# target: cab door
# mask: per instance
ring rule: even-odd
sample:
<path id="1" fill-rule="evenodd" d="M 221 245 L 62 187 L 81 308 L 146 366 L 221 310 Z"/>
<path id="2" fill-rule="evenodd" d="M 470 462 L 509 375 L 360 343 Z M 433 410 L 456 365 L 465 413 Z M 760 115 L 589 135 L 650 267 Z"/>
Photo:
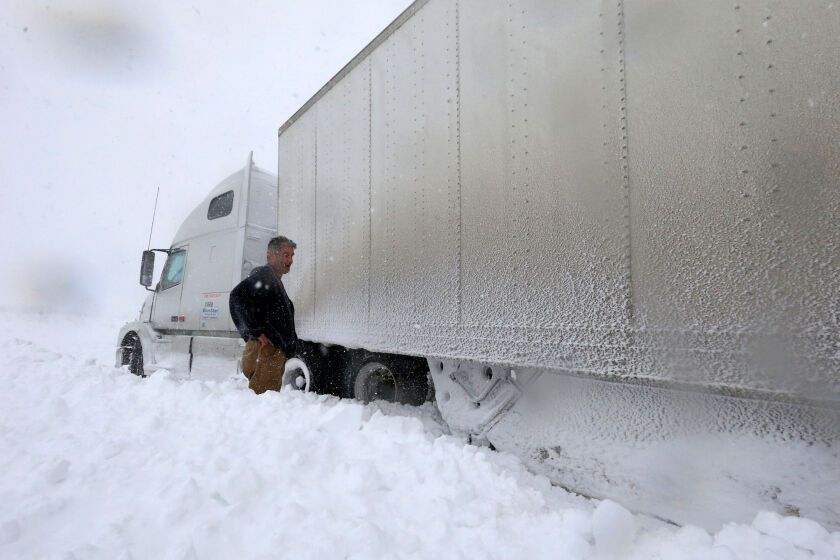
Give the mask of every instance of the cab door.
<path id="1" fill-rule="evenodd" d="M 152 326 L 159 330 L 184 330 L 184 319 L 180 311 L 184 279 L 187 265 L 188 246 L 184 245 L 176 248 L 171 251 L 164 266 L 159 283 L 157 285 L 151 317 Z"/>

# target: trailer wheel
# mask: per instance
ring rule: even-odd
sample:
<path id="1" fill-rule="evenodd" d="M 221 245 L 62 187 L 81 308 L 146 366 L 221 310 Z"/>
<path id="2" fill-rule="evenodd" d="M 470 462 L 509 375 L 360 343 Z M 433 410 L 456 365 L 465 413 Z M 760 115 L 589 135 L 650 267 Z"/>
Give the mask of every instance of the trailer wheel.
<path id="1" fill-rule="evenodd" d="M 312 346 L 304 345 L 295 352 L 286 362 L 281 383 L 281 390 L 297 390 L 305 392 L 322 392 L 324 385 L 324 378 L 326 371 L 326 364 L 324 360 Z"/>
<path id="2" fill-rule="evenodd" d="M 136 333 L 130 332 L 124 338 L 122 342 L 122 356 L 121 365 L 127 365 L 130 372 L 141 377 L 146 377 L 144 370 L 142 344 L 139 337 Z"/>
<path id="3" fill-rule="evenodd" d="M 355 355 L 348 363 L 343 373 L 344 394 L 366 403 L 376 400 L 380 400 L 418 406 L 425 402 L 428 392 L 428 368 L 425 360 L 362 352 Z"/>
<path id="4" fill-rule="evenodd" d="M 281 385 L 281 389 L 286 390 L 299 390 L 305 392 L 309 392 L 313 390 L 313 377 L 312 372 L 308 364 L 296 356 L 286 361 L 284 372 Z"/>

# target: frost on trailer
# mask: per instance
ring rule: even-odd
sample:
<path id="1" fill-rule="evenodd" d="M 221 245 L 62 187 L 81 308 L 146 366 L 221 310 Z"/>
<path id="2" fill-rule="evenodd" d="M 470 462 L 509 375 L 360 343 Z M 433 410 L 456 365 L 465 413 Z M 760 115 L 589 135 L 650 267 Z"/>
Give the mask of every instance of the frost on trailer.
<path id="1" fill-rule="evenodd" d="M 832 527 L 840 526 L 840 200 L 840 71 L 840 10 L 818 0 L 789 3 L 517 0 L 490 5 L 480 0 L 421 0 L 416 2 L 279 130 L 279 228 L 298 242 L 297 263 L 288 280 L 301 336 L 313 341 L 428 358 L 441 413 L 452 428 L 516 453 L 555 481 L 588 495 L 613 497 L 643 511 L 710 526 L 725 518 L 747 520 L 758 507 L 814 518 Z M 821 466 L 807 479 L 802 464 Z M 732 497 L 722 509 L 718 496 Z"/>

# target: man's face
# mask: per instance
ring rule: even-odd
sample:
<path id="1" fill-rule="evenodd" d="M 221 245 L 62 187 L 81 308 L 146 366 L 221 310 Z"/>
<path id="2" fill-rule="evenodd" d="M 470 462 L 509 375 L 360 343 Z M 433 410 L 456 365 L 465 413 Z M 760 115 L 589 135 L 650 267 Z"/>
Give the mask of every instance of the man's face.
<path id="1" fill-rule="evenodd" d="M 285 274 L 289 272 L 293 262 L 294 252 L 294 248 L 287 245 L 282 245 L 277 253 L 271 252 L 268 253 L 268 264 L 279 274 Z"/>

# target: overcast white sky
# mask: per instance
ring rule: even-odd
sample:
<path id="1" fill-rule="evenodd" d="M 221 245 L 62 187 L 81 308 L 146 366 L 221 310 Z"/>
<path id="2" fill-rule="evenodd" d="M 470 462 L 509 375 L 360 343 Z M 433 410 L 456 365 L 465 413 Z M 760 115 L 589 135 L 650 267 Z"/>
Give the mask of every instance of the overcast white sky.
<path id="1" fill-rule="evenodd" d="M 140 252 L 146 248 L 156 187 L 161 191 L 152 246 L 167 247 L 181 222 L 219 180 L 243 166 L 251 149 L 258 166 L 277 172 L 277 128 L 336 72 L 410 4 L 411 0 L 223 1 L 185 2 L 105 0 L 51 1 L 7 0 L 0 15 L 0 164 L 2 191 L 0 218 L 5 230 L 0 243 L 0 306 L 34 306 L 126 314 L 126 320 L 138 310 L 146 294 L 138 284 Z"/>

